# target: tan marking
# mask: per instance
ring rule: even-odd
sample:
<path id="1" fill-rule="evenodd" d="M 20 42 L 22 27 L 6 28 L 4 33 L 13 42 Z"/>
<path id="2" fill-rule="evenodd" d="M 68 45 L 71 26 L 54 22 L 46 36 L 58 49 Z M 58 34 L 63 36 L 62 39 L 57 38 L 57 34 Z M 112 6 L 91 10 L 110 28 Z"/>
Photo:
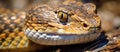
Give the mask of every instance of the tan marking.
<path id="1" fill-rule="evenodd" d="M 14 24 L 10 24 L 10 26 L 9 24 L 10 28 L 13 28 L 14 30 L 15 26 Z"/>
<path id="2" fill-rule="evenodd" d="M 13 32 L 14 33 L 10 33 L 9 36 L 9 37 L 13 37 L 12 38 L 16 37 L 16 34 Z"/>
<path id="3" fill-rule="evenodd" d="M 31 24 L 31 26 L 36 27 L 37 25 L 38 24 L 33 24 L 35 23 Z"/>
<path id="4" fill-rule="evenodd" d="M 13 30 L 15 33 L 19 33 L 19 28 L 16 28 Z"/>
<path id="5" fill-rule="evenodd" d="M 35 30 L 39 30 L 41 28 L 39 27 L 34 27 Z"/>
<path id="6" fill-rule="evenodd" d="M 59 28 L 63 28 L 63 25 L 62 24 L 54 23 L 48 23 L 49 25 Z"/>
<path id="7" fill-rule="evenodd" d="M 0 25 L 0 29 L 4 29 L 4 26 L 6 25 Z"/>
<path id="8" fill-rule="evenodd" d="M 12 38 L 11 37 L 7 37 L 6 40 L 6 42 L 10 43 L 12 40 Z"/>
<path id="9" fill-rule="evenodd" d="M 9 44 L 10 43 L 4 42 L 2 43 L 3 47 L 7 47 Z"/>
<path id="10" fill-rule="evenodd" d="M 13 21 L 16 22 L 14 23 L 20 24 L 21 22 L 20 23 L 21 19 L 17 19 Z"/>
<path id="11" fill-rule="evenodd" d="M 22 45 L 24 45 L 26 42 L 23 40 L 21 40 L 20 43 Z"/>
<path id="12" fill-rule="evenodd" d="M 34 28 L 29 26 L 28 28 L 30 29 L 34 29 Z"/>
<path id="13" fill-rule="evenodd" d="M 13 46 L 17 46 L 18 42 L 16 41 L 12 41 L 11 45 Z"/>
<path id="14" fill-rule="evenodd" d="M 19 31 L 18 36 L 22 37 L 25 36 L 24 33 L 25 32 L 20 32 Z"/>
<path id="15" fill-rule="evenodd" d="M 7 24 L 10 24 L 11 20 L 10 22 L 10 18 L 8 21 L 7 19 L 5 23 Z"/>
<path id="16" fill-rule="evenodd" d="M 2 33 L 1 35 L 0 33 L 0 38 L 6 38 L 6 33 Z"/>

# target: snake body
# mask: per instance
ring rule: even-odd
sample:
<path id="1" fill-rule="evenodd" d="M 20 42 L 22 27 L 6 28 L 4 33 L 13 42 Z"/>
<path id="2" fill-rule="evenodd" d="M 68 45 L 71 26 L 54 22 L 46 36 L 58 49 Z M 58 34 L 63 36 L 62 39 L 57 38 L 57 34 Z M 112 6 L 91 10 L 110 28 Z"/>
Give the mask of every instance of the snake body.
<path id="1" fill-rule="evenodd" d="M 25 17 L 25 12 L 24 12 L 17 10 L 11 10 L 3 8 L 0 8 L 0 49 L 16 48 L 22 48 L 27 47 L 29 42 L 27 37 L 25 36 L 23 30 L 22 32 L 24 25 L 23 27 L 24 23 L 23 24 Z"/>
<path id="2" fill-rule="evenodd" d="M 32 7 L 30 10 L 28 10 L 25 21 L 25 27 L 24 31 L 27 37 L 34 42 L 39 44 L 46 45 L 66 45 L 73 44 L 84 43 L 92 41 L 96 39 L 100 34 L 100 19 L 95 12 L 96 7 L 95 6 L 94 4 L 90 3 L 83 4 L 80 2 L 72 1 L 74 2 L 65 1 L 67 2 L 64 2 L 60 4 L 56 7 L 48 5 L 40 5 Z"/>

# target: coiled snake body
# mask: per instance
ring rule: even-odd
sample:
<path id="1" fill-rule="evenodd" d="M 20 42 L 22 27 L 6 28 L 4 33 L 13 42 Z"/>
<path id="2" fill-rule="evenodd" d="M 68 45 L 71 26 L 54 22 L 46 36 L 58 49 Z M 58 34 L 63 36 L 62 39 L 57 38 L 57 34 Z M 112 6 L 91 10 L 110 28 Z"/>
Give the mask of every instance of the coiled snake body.
<path id="1" fill-rule="evenodd" d="M 25 12 L 24 12 L 17 10 L 11 10 L 3 8 L 0 8 L 0 49 L 15 48 L 20 48 L 27 47 L 29 42 L 26 36 L 25 37 L 23 30 L 22 32 L 24 25 L 23 27 L 24 23 L 23 24 L 25 17 Z"/>
<path id="2" fill-rule="evenodd" d="M 67 1 L 60 4 L 56 7 L 49 5 L 40 5 L 33 7 L 29 10 L 28 11 L 26 15 L 26 19 L 24 14 L 19 12 L 19 13 L 13 11 L 11 12 L 15 12 L 13 14 L 9 12 L 8 13 L 3 10 L 0 14 L 0 42 L 1 40 L 0 44 L 2 48 L 4 44 L 4 47 L 20 47 L 24 46 L 28 44 L 28 38 L 27 40 L 26 35 L 29 39 L 36 43 L 44 45 L 67 45 L 71 44 L 84 43 L 92 41 L 96 39 L 100 34 L 100 18 L 96 15 L 95 10 L 96 8 L 94 4 L 90 3 L 83 4 L 80 2 L 72 1 L 74 2 L 67 2 Z M 23 30 L 24 32 L 23 34 L 22 29 L 25 29 Z M 18 36 L 18 38 L 14 38 L 17 36 Z M 12 43 L 13 39 L 14 40 L 13 44 Z M 24 36 L 24 33 L 25 33 L 26 36 Z M 7 44 L 5 43 L 2 42 L 7 42 Z M 14 46 L 10 46 L 12 45 L 13 45 Z"/>

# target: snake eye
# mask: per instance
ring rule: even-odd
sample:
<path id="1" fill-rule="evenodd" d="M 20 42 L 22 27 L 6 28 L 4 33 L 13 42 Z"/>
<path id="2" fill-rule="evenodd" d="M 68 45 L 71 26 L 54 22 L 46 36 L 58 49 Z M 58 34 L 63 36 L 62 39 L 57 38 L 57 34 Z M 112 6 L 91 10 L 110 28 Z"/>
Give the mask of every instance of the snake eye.
<path id="1" fill-rule="evenodd" d="M 68 15 L 65 13 L 60 11 L 59 13 L 58 11 L 58 17 L 61 23 L 65 25 L 67 23 L 68 19 Z"/>

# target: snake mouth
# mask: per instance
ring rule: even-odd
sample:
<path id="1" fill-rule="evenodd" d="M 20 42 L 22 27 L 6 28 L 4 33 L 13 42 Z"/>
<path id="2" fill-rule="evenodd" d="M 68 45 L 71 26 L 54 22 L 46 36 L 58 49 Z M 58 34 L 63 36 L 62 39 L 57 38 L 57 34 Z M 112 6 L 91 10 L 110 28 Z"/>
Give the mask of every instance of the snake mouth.
<path id="1" fill-rule="evenodd" d="M 68 33 L 52 33 L 42 32 L 48 35 L 53 35 L 66 36 L 74 36 L 79 35 L 77 36 L 81 35 L 88 34 L 96 33 L 100 31 L 100 28 L 98 27 L 91 27 L 87 32 L 79 34 L 75 33 L 77 34 L 72 33 L 68 34 L 70 33 L 66 34 Z"/>
<path id="2" fill-rule="evenodd" d="M 32 30 L 31 31 L 28 27 L 25 31 L 26 36 L 31 40 L 36 43 L 44 45 L 66 45 L 73 44 L 84 43 L 95 40 L 98 36 L 99 38 L 100 33 L 99 35 L 100 30 L 96 30 L 94 29 L 94 31 L 86 34 L 82 34 L 78 35 L 74 34 L 70 34 L 68 35 L 69 34 L 65 34 L 51 33 L 43 33 Z M 92 29 L 93 31 L 93 28 L 91 28 Z"/>

